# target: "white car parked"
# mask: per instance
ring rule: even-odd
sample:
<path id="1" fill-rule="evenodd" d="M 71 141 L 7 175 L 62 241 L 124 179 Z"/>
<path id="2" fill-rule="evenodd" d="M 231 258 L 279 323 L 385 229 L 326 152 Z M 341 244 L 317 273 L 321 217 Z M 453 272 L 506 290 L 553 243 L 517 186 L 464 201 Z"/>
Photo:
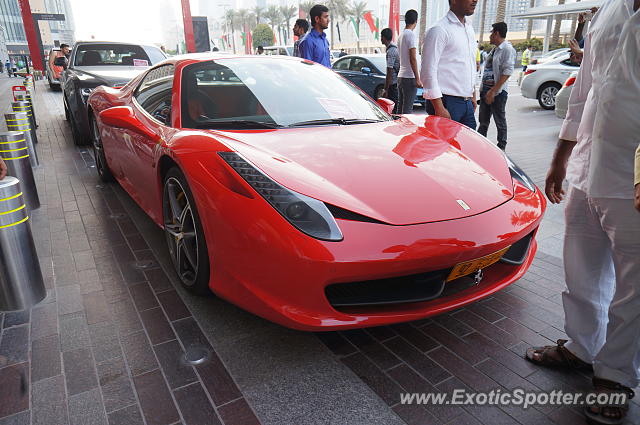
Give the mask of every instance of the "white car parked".
<path id="1" fill-rule="evenodd" d="M 571 92 L 577 76 L 578 72 L 573 72 L 570 76 L 565 82 L 563 86 L 557 94 L 556 97 L 556 102 L 555 113 L 558 118 L 565 119 L 568 108 L 568 103 Z"/>
<path id="2" fill-rule="evenodd" d="M 568 52 L 563 55 L 554 58 L 542 64 L 530 65 L 525 72 L 520 85 L 522 95 L 527 98 L 537 99 L 542 109 L 551 110 L 555 108 L 555 99 L 557 94 L 571 73 L 578 70 L 579 64 L 571 61 Z"/>

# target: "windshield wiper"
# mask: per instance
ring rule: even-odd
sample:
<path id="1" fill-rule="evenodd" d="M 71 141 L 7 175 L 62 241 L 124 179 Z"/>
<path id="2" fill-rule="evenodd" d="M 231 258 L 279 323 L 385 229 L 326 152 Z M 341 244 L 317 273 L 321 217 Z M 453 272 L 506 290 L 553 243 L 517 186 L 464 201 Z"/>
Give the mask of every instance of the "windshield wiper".
<path id="1" fill-rule="evenodd" d="M 367 123 L 380 122 L 383 120 L 375 119 L 357 119 L 335 118 L 331 118 L 329 119 L 321 119 L 302 121 L 294 123 L 289 125 L 289 127 L 307 126 L 320 125 L 328 125 L 333 124 L 346 125 Z"/>
<path id="2" fill-rule="evenodd" d="M 254 129 L 258 128 L 261 129 L 265 128 L 270 129 L 281 128 L 282 126 L 273 122 L 269 122 L 250 120 L 227 120 L 223 121 L 211 120 L 196 123 L 194 127 L 201 129 Z"/>

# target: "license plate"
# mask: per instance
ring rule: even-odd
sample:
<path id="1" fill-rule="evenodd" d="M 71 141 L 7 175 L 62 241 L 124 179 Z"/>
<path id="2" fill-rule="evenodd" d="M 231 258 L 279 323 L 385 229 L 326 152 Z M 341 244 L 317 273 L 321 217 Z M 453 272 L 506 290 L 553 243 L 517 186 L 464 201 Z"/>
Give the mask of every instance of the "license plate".
<path id="1" fill-rule="evenodd" d="M 473 260 L 457 264 L 452 270 L 447 279 L 448 282 L 475 272 L 479 270 L 487 267 L 497 262 L 510 247 L 510 246 L 495 253 Z"/>

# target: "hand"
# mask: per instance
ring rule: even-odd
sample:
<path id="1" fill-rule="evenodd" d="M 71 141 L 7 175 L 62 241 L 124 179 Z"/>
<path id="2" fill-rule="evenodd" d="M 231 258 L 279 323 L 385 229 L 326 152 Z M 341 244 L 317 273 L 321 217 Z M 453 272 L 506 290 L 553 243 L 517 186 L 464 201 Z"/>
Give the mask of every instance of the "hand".
<path id="1" fill-rule="evenodd" d="M 562 164 L 558 164 L 552 163 L 547 175 L 545 183 L 545 193 L 550 202 L 555 204 L 560 203 L 563 199 L 565 192 L 562 188 L 562 185 L 566 175 L 566 165 Z"/>
<path id="2" fill-rule="evenodd" d="M 581 49 L 577 40 L 576 39 L 572 39 L 569 41 L 569 45 L 572 52 L 577 55 L 582 55 L 583 53 L 582 49 Z"/>
<path id="3" fill-rule="evenodd" d="M 493 103 L 495 98 L 495 91 L 492 89 L 491 89 L 485 94 L 484 99 L 485 103 L 489 104 L 489 105 Z"/>
<path id="4" fill-rule="evenodd" d="M 443 107 L 435 110 L 435 114 L 438 116 L 443 117 L 448 119 L 452 119 L 451 118 L 449 111 L 444 107 Z"/>
<path id="5" fill-rule="evenodd" d="M 1 180 L 5 177 L 7 172 L 7 168 L 3 160 L 1 158 L 0 160 L 0 180 Z"/>
<path id="6" fill-rule="evenodd" d="M 386 98 L 388 98 L 388 90 L 386 89 L 384 89 L 382 93 L 381 97 Z"/>
<path id="7" fill-rule="evenodd" d="M 477 101 L 475 97 L 474 96 L 471 100 L 473 107 L 474 112 L 476 111 L 477 107 Z"/>
<path id="8" fill-rule="evenodd" d="M 581 24 L 585 23 L 585 20 L 586 14 L 587 13 L 583 12 L 578 15 L 578 23 Z"/>
<path id="9" fill-rule="evenodd" d="M 637 184 L 635 187 L 635 207 L 640 213 L 640 184 Z"/>
<path id="10" fill-rule="evenodd" d="M 416 79 L 416 87 L 419 88 L 423 88 L 423 84 L 421 83 L 420 79 Z"/>

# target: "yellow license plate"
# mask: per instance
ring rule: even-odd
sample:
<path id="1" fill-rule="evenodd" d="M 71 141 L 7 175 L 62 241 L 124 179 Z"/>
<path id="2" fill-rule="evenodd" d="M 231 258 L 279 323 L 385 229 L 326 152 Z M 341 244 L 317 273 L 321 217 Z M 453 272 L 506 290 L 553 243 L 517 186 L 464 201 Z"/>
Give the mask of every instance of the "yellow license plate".
<path id="1" fill-rule="evenodd" d="M 510 247 L 510 246 L 495 253 L 473 260 L 457 264 L 452 270 L 447 279 L 448 282 L 475 272 L 479 270 L 487 267 L 497 262 Z"/>

